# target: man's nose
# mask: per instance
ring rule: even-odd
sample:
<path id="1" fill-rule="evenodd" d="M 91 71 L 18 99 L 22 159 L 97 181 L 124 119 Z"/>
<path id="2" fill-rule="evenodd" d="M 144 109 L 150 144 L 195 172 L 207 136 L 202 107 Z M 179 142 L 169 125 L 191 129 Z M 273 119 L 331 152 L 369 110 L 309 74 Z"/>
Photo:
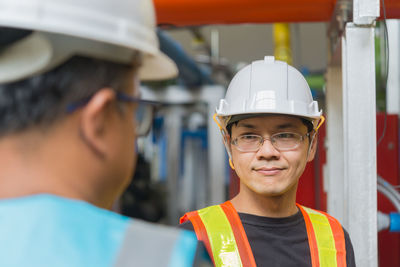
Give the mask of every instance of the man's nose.
<path id="1" fill-rule="evenodd" d="M 263 142 L 260 147 L 260 148 L 257 152 L 257 157 L 262 158 L 268 159 L 275 158 L 275 159 L 280 157 L 280 151 L 276 149 L 269 138 L 264 138 Z"/>

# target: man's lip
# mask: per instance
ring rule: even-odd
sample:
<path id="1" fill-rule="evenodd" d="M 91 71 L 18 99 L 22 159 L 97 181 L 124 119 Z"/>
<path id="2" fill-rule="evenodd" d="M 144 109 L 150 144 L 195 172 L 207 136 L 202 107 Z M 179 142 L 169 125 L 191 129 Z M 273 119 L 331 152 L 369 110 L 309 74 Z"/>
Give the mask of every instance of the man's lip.
<path id="1" fill-rule="evenodd" d="M 285 168 L 273 167 L 259 167 L 261 168 L 257 168 L 253 169 L 258 173 L 267 176 L 271 176 L 276 175 L 281 172 Z"/>
<path id="2" fill-rule="evenodd" d="M 254 168 L 255 171 L 273 171 L 282 170 L 285 168 L 275 167 L 261 167 L 259 168 Z"/>

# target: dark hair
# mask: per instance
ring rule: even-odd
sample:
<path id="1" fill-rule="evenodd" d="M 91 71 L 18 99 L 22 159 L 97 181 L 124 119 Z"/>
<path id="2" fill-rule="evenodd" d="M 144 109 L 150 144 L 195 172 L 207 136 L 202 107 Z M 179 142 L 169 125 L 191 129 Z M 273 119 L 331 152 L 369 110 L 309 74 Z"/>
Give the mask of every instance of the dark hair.
<path id="1" fill-rule="evenodd" d="M 299 119 L 301 119 L 303 124 L 307 127 L 307 131 L 310 132 L 312 131 L 314 127 L 313 126 L 312 122 L 306 119 L 302 118 Z M 228 123 L 228 126 L 227 124 L 226 128 L 228 132 L 229 136 L 231 136 L 232 131 L 232 127 L 233 125 L 237 125 L 239 121 L 236 121 L 232 123 Z"/>
<path id="2" fill-rule="evenodd" d="M 66 115 L 66 106 L 70 104 L 91 96 L 104 87 L 110 87 L 116 90 L 121 90 L 134 70 L 132 66 L 96 59 L 79 56 L 75 56 L 56 68 L 48 72 L 21 81 L 4 84 L 0 84 L 0 136 L 18 132 L 37 126 L 45 128 Z"/>

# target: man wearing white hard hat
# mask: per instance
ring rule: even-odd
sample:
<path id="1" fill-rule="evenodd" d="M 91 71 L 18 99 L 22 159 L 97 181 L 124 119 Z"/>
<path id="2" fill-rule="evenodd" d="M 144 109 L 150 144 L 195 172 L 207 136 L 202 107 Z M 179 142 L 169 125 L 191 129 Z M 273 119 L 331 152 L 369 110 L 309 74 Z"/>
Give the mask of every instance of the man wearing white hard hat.
<path id="1" fill-rule="evenodd" d="M 336 219 L 323 212 L 302 206 L 296 203 L 296 193 L 298 184 L 307 162 L 312 161 L 315 155 L 318 129 L 324 120 L 317 102 L 313 100 L 309 86 L 299 71 L 283 62 L 267 56 L 262 60 L 256 61 L 240 70 L 233 78 L 228 88 L 225 98 L 221 100 L 215 115 L 215 119 L 220 128 L 229 157 L 230 164 L 240 179 L 240 192 L 232 199 L 222 204 L 187 213 L 181 219 L 181 227 L 195 230 L 198 239 L 203 241 L 216 266 L 273 266 L 320 267 L 327 266 L 336 267 L 355 266 L 353 247 L 348 234 Z"/>
<path id="2" fill-rule="evenodd" d="M 0 238 L 0 266 L 15 267 L 24 266 L 86 266 L 196 266 L 200 264 L 208 264 L 194 233 L 173 228 L 152 225 L 115 214 L 109 210 L 128 184 L 135 168 L 135 137 L 145 134 L 149 125 L 144 125 L 142 118 L 156 103 L 139 99 L 139 77 L 152 80 L 170 78 L 178 73 L 173 62 L 159 52 L 155 31 L 155 20 L 151 0 L 0 0 Z"/>

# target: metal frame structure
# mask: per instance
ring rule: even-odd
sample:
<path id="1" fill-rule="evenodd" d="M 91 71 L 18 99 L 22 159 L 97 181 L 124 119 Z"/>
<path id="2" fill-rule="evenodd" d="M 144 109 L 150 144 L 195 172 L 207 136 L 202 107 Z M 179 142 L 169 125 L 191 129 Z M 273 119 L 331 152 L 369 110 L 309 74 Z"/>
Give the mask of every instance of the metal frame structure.
<path id="1" fill-rule="evenodd" d="M 165 120 L 167 139 L 167 166 L 168 211 L 167 210 L 168 223 L 176 225 L 178 223 L 177 219 L 182 215 L 179 211 L 180 204 L 179 191 L 179 184 L 180 171 L 179 164 L 180 160 L 178 151 L 180 151 L 181 140 L 182 118 L 185 112 L 184 105 L 202 102 L 206 103 L 208 112 L 207 117 L 207 130 L 208 146 L 212 148 L 208 150 L 207 154 L 208 166 L 208 191 L 210 192 L 207 205 L 214 205 L 225 201 L 226 193 L 225 187 L 226 171 L 226 153 L 221 138 L 218 127 L 213 120 L 213 116 L 219 100 L 224 97 L 225 89 L 221 86 L 205 86 L 200 88 L 187 90 L 189 89 L 178 86 L 170 86 L 164 89 L 145 87 L 141 87 L 142 98 L 150 100 L 159 101 L 168 104 Z"/>
<path id="2" fill-rule="evenodd" d="M 332 53 L 327 72 L 327 114 L 328 118 L 327 133 L 327 162 L 328 212 L 341 221 L 351 236 L 355 252 L 357 266 L 374 267 L 378 266 L 377 253 L 377 178 L 376 155 L 376 110 L 375 67 L 375 49 L 374 42 L 375 20 L 379 15 L 379 0 L 354 0 L 352 5 L 353 13 L 353 23 L 343 20 L 344 24 L 336 23 L 331 24 L 331 31 Z M 339 6 L 342 1 L 338 1 Z"/>
<path id="3" fill-rule="evenodd" d="M 357 266 L 376 267 L 378 263 L 377 258 L 377 192 L 376 127 L 374 33 L 376 19 L 380 13 L 380 0 L 337 0 L 334 13 L 331 12 L 331 1 L 318 1 L 329 7 L 328 15 L 333 14 L 329 35 L 331 46 L 331 57 L 327 72 L 327 151 L 326 186 L 328 190 L 328 211 L 340 220 L 349 232 L 353 242 Z M 155 0 L 159 22 L 174 25 L 189 25 L 210 24 L 219 22 L 230 23 L 273 22 L 277 21 L 276 16 L 282 22 L 282 14 L 275 13 L 268 1 L 264 2 L 266 13 L 258 12 L 263 18 L 255 18 L 253 11 L 247 7 L 248 16 L 242 16 L 244 12 L 231 12 L 236 9 L 241 10 L 242 5 L 260 10 L 260 1 L 233 1 L 223 0 L 217 1 L 205 0 L 201 1 Z M 215 183 L 211 188 L 212 192 L 211 203 L 221 202 L 224 194 L 221 189 L 223 170 L 217 158 L 222 158 L 223 148 L 221 144 L 214 146 L 209 154 L 210 170 L 216 171 L 210 176 Z M 387 0 L 388 16 L 398 17 L 400 6 L 397 0 Z M 292 1 L 282 9 L 283 3 L 279 3 L 279 9 L 292 20 L 294 13 L 288 12 L 290 8 L 296 8 Z M 201 18 L 196 20 L 186 11 L 191 11 L 195 14 L 201 14 Z M 181 103 L 202 99 L 190 96 Z M 399 76 L 397 72 L 389 77 L 389 82 Z M 207 17 L 203 16 L 199 8 L 207 10 Z M 174 95 L 170 99 L 177 104 L 176 97 L 182 96 Z M 304 14 L 309 19 L 310 15 L 296 10 L 296 14 Z M 215 131 L 215 125 L 211 122 L 210 131 Z M 213 91 L 213 99 L 218 99 L 217 93 Z M 178 20 L 183 13 L 186 20 Z M 176 186 L 176 181 L 172 180 L 171 187 Z M 304 9 L 308 12 L 314 4 Z M 322 12 L 311 12 L 311 16 Z M 302 9 L 305 3 L 299 1 Z M 168 175 L 176 176 L 175 172 Z M 213 112 L 210 111 L 210 120 Z M 227 17 L 222 19 L 222 14 Z M 229 6 L 229 11 L 225 10 Z M 272 10 L 272 14 L 267 12 Z"/>

